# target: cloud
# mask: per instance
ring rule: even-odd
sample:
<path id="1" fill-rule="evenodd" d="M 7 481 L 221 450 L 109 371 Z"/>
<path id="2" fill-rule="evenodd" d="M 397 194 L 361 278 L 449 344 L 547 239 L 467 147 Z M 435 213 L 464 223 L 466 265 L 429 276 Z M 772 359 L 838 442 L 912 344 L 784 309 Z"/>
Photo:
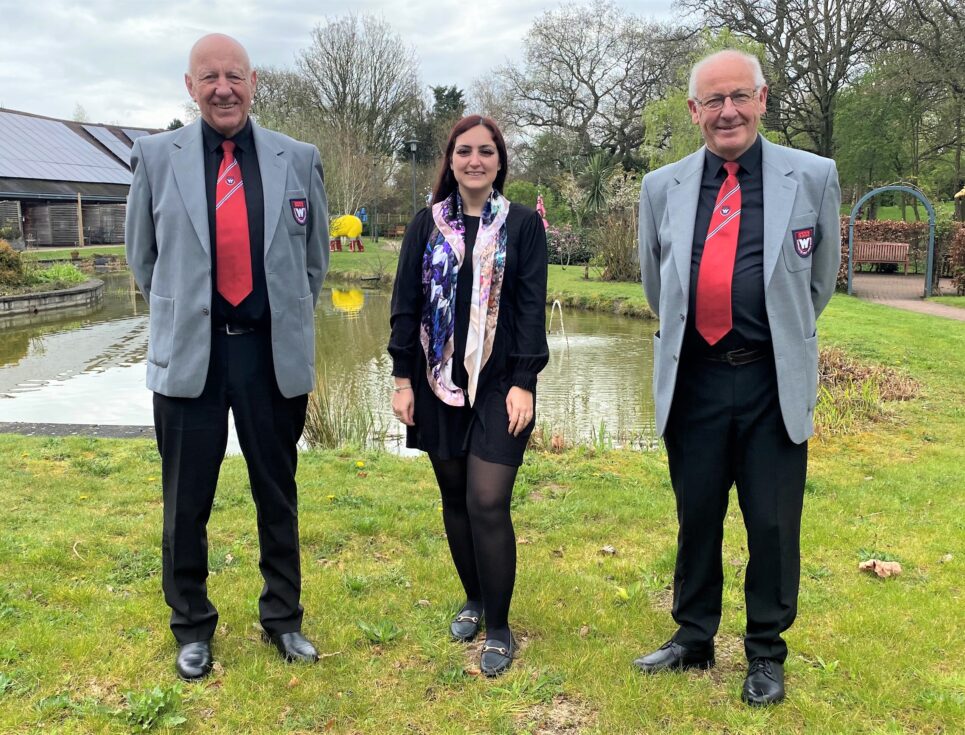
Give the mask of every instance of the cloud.
<path id="1" fill-rule="evenodd" d="M 463 0 L 357 0 L 349 6 L 335 0 L 310 3 L 280 0 L 270 4 L 259 0 L 172 0 L 162 3 L 139 0 L 88 0 L 82 4 L 66 0 L 3 0 L 0 6 L 5 35 L 0 48 L 0 106 L 60 118 L 69 118 L 78 104 L 83 107 L 91 121 L 143 126 L 164 126 L 174 117 L 184 118 L 184 105 L 190 101 L 182 82 L 188 51 L 198 36 L 220 30 L 243 41 L 255 66 L 291 66 L 298 51 L 309 45 L 311 28 L 351 9 L 354 13 L 382 15 L 405 42 L 414 46 L 420 59 L 424 84 L 454 84 L 467 89 L 471 82 L 519 53 L 523 36 L 538 16 L 559 6 L 557 0 L 492 0 L 468 4 Z M 670 13 L 670 0 L 618 0 L 630 13 Z"/>

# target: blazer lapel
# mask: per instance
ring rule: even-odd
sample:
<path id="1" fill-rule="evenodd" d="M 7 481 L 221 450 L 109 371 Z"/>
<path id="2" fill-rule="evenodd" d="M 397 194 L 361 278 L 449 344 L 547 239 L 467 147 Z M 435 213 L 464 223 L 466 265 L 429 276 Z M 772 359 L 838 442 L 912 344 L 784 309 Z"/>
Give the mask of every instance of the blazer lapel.
<path id="1" fill-rule="evenodd" d="M 779 147 L 762 138 L 762 164 L 764 227 L 764 249 L 763 258 L 765 291 L 769 284 L 781 251 L 794 203 L 798 183 L 790 176 L 793 170 L 782 153 Z"/>
<path id="2" fill-rule="evenodd" d="M 691 263 L 696 213 L 700 190 L 701 176 L 705 158 L 702 148 L 681 161 L 680 171 L 675 175 L 677 183 L 668 189 L 666 206 L 670 222 L 672 237 L 672 253 L 684 295 L 689 296 Z"/>
<path id="3" fill-rule="evenodd" d="M 170 157 L 172 168 L 185 209 L 204 250 L 210 254 L 210 239 L 208 222 L 207 199 L 204 177 L 204 161 L 202 147 L 201 123 L 199 121 L 183 128 L 181 133 L 174 139 Z"/>
<path id="4" fill-rule="evenodd" d="M 264 236 L 264 247 L 266 258 L 277 228 L 285 198 L 287 179 L 287 165 L 282 156 L 284 151 L 277 146 L 274 140 L 252 121 L 252 127 L 263 186 L 265 231 Z"/>

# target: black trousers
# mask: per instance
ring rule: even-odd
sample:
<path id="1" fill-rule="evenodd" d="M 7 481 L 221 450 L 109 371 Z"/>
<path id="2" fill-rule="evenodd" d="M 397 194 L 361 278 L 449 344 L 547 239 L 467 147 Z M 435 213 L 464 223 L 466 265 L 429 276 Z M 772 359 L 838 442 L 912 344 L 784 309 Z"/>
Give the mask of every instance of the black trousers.
<path id="1" fill-rule="evenodd" d="M 788 651 L 781 635 L 795 620 L 800 576 L 800 527 L 807 462 L 807 443 L 795 444 L 788 438 L 780 410 L 774 359 L 769 356 L 755 362 L 738 366 L 696 358 L 681 364 L 665 437 L 679 526 L 672 615 L 679 628 L 673 639 L 684 645 L 698 646 L 711 642 L 719 627 L 723 584 L 722 553 L 723 526 L 730 487 L 735 484 L 747 534 L 749 559 L 744 585 L 747 622 L 744 651 L 749 659 L 761 657 L 784 661 Z"/>
<path id="2" fill-rule="evenodd" d="M 207 525 L 228 437 L 228 408 L 232 410 L 240 446 L 246 461 L 256 511 L 260 548 L 260 569 L 265 582 L 259 603 L 261 624 L 270 634 L 300 630 L 303 611 L 299 601 L 301 587 L 295 474 L 297 463 L 297 443 L 304 427 L 308 396 L 282 397 L 275 380 L 270 337 L 266 331 L 231 336 L 215 330 L 212 340 L 211 358 L 204 391 L 198 398 L 173 398 L 154 393 L 154 415 L 158 449 L 161 456 L 163 495 L 162 585 L 166 601 L 172 610 L 170 626 L 179 644 L 211 639 L 219 617 L 207 594 Z"/>

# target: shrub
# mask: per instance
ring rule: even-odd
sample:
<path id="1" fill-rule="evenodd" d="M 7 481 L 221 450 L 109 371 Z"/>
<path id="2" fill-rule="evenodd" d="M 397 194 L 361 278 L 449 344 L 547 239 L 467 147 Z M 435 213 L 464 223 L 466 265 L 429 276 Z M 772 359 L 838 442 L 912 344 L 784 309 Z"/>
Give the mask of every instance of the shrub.
<path id="1" fill-rule="evenodd" d="M 965 226 L 960 226 L 952 237 L 948 252 L 952 282 L 956 290 L 956 294 L 960 296 L 965 295 Z"/>
<path id="2" fill-rule="evenodd" d="M 21 257 L 19 253 L 13 249 L 7 241 L 0 239 L 0 286 L 15 286 L 23 284 L 23 265 Z"/>
<path id="3" fill-rule="evenodd" d="M 639 282 L 641 277 L 637 245 L 637 228 L 633 210 L 615 210 L 608 213 L 601 219 L 598 226 L 594 229 L 591 237 L 594 243 L 595 254 L 593 264 L 602 268 L 601 279 L 607 281 Z"/>
<path id="4" fill-rule="evenodd" d="M 60 287 L 81 283 L 87 280 L 87 276 L 74 265 L 67 263 L 57 263 L 45 268 L 32 269 L 26 272 L 28 284 L 48 284 Z"/>
<path id="5" fill-rule="evenodd" d="M 586 264 L 592 259 L 593 249 L 584 231 L 575 229 L 568 225 L 564 225 L 557 227 L 551 225 L 546 233 L 547 239 L 548 259 L 551 264 L 567 265 L 574 264 Z"/>

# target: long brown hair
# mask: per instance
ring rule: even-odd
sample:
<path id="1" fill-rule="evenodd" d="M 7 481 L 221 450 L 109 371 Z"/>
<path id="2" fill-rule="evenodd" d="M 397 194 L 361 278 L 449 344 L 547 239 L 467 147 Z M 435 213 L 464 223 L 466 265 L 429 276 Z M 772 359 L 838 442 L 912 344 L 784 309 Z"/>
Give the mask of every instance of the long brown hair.
<path id="1" fill-rule="evenodd" d="M 508 157 L 504 138 L 496 122 L 490 118 L 477 115 L 465 116 L 455 124 L 448 139 L 444 156 L 433 191 L 432 205 L 448 198 L 458 187 L 456 180 L 452 172 L 451 165 L 455 142 L 457 138 L 477 125 L 481 125 L 487 128 L 491 134 L 497 149 L 500 161 L 500 168 L 496 175 L 493 186 L 495 190 L 502 192 L 508 170 Z"/>

